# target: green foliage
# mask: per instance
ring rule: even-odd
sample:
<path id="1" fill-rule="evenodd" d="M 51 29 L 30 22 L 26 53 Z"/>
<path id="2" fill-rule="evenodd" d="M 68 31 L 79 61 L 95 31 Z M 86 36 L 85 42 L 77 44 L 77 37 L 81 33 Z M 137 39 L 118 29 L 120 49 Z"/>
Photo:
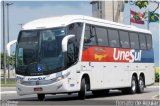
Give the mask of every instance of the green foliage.
<path id="1" fill-rule="evenodd" d="M 156 67 L 155 70 L 155 82 L 159 82 L 160 76 L 160 67 Z"/>
<path id="2" fill-rule="evenodd" d="M 142 0 L 137 0 L 136 2 L 135 0 L 135 5 L 139 7 L 141 9 L 142 8 L 146 8 L 148 5 L 149 4 L 148 1 Z"/>
<path id="3" fill-rule="evenodd" d="M 155 82 L 159 82 L 159 73 L 155 73 Z"/>
<path id="4" fill-rule="evenodd" d="M 158 13 L 150 12 L 149 11 L 150 16 L 149 14 L 150 18 L 150 22 L 159 22 L 160 18 L 160 17 Z"/>
<path id="5" fill-rule="evenodd" d="M 131 5 L 135 5 L 139 7 L 140 9 L 145 8 L 148 6 L 149 2 L 150 1 L 144 0 L 134 0 L 136 1 L 125 0 L 124 3 L 130 3 Z"/>
<path id="6" fill-rule="evenodd" d="M 7 84 L 4 83 L 4 79 L 1 79 L 0 82 L 1 87 L 15 87 L 16 86 L 16 82 L 15 79 L 7 79 Z"/>
<path id="7" fill-rule="evenodd" d="M 15 65 L 15 55 L 7 56 L 6 54 L 6 63 L 7 67 L 9 65 Z M 4 55 L 5 54 L 1 53 L 1 69 L 3 69 L 4 65 Z"/>

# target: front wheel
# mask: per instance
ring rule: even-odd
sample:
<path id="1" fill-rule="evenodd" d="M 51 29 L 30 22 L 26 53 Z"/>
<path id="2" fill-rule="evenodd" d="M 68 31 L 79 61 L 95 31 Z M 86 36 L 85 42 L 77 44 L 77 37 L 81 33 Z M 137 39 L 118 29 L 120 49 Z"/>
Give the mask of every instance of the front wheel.
<path id="1" fill-rule="evenodd" d="M 44 101 L 45 99 L 45 94 L 37 94 L 37 97 L 39 101 Z"/>
<path id="2" fill-rule="evenodd" d="M 86 78 L 82 78 L 81 83 L 81 87 L 79 92 L 78 93 L 78 97 L 83 100 L 85 99 L 85 95 L 87 90 L 87 85 L 85 79 Z"/>

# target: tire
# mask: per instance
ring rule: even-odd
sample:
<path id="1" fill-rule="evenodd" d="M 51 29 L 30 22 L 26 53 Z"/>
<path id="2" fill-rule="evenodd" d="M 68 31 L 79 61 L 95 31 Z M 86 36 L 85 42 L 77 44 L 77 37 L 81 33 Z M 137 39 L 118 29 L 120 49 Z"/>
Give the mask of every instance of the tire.
<path id="1" fill-rule="evenodd" d="M 86 99 L 85 98 L 85 96 L 87 89 L 87 85 L 85 79 L 86 78 L 82 78 L 81 83 L 81 87 L 79 92 L 78 93 L 78 97 L 82 100 Z"/>
<path id="2" fill-rule="evenodd" d="M 109 93 L 109 89 L 105 90 L 98 90 L 92 91 L 93 95 L 96 96 L 105 96 Z"/>
<path id="3" fill-rule="evenodd" d="M 44 101 L 45 99 L 45 94 L 37 94 L 37 97 L 39 101 Z"/>
<path id="4" fill-rule="evenodd" d="M 138 82 L 136 77 L 134 76 L 132 76 L 131 85 L 131 87 L 122 89 L 122 93 L 125 94 L 135 94 L 137 92 L 137 88 Z"/>
<path id="5" fill-rule="evenodd" d="M 145 84 L 144 80 L 142 76 L 140 76 L 139 79 L 137 89 L 137 93 L 143 93 L 144 91 Z"/>

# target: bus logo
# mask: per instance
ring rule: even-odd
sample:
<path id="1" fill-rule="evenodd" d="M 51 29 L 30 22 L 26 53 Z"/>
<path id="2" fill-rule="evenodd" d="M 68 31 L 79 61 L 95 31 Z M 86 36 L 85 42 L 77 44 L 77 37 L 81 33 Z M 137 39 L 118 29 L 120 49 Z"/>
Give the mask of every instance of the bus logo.
<path id="1" fill-rule="evenodd" d="M 42 65 L 37 64 L 39 65 L 38 66 L 37 71 L 40 72 L 42 71 Z"/>
<path id="2" fill-rule="evenodd" d="M 94 56 L 95 60 L 101 61 L 102 59 L 107 57 L 107 55 L 103 55 L 95 54 Z"/>
<path id="3" fill-rule="evenodd" d="M 141 58 L 142 50 L 137 51 L 133 50 L 128 50 L 126 51 L 122 50 L 124 51 L 120 50 L 117 50 L 115 47 L 114 50 L 113 56 L 114 60 L 124 60 L 128 62 L 141 61 Z"/>

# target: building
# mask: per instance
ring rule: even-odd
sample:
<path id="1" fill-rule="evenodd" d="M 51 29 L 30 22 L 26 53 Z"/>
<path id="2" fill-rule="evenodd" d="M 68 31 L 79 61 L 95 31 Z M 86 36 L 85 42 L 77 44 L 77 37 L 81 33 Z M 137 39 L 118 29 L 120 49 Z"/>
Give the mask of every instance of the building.
<path id="1" fill-rule="evenodd" d="M 120 23 L 124 22 L 123 21 L 123 17 L 124 3 L 123 1 L 118 1 L 112 0 L 114 1 L 93 1 L 89 3 L 92 4 L 92 16 L 95 17 L 105 19 L 110 21 L 114 21 Z"/>

